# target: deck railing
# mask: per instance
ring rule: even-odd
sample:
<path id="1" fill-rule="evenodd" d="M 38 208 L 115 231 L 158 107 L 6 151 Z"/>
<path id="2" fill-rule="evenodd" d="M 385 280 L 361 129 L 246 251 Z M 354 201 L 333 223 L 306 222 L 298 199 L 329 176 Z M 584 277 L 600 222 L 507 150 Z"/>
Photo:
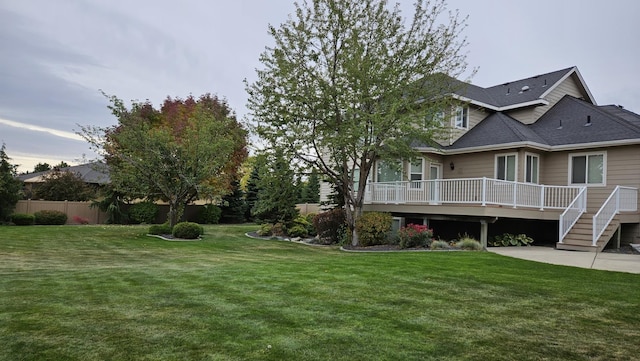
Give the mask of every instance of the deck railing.
<path id="1" fill-rule="evenodd" d="M 364 204 L 474 204 L 483 206 L 492 205 L 510 206 L 516 208 L 520 207 L 544 209 L 566 209 L 581 191 L 582 187 L 540 185 L 536 184 L 513 182 L 488 178 L 444 179 L 419 181 L 387 182 L 371 183 L 367 184 Z"/>
<path id="2" fill-rule="evenodd" d="M 634 212 L 638 210 L 638 189 L 629 187 L 617 186 L 597 213 L 593 217 L 593 236 L 592 245 L 597 246 L 597 241 L 610 223 L 614 216 L 620 212 L 629 211 Z"/>
<path id="3" fill-rule="evenodd" d="M 559 222 L 559 239 L 558 243 L 563 243 L 563 238 L 567 235 L 569 231 L 576 223 L 581 216 L 586 212 L 587 202 L 587 192 L 586 187 L 582 187 L 578 194 L 575 198 L 566 208 L 564 212 L 560 215 Z"/>

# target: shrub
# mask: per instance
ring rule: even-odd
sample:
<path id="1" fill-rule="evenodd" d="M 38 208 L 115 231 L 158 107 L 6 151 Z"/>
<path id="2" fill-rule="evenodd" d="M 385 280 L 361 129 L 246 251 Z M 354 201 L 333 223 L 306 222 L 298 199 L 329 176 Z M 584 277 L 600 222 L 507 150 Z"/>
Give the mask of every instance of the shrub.
<path id="1" fill-rule="evenodd" d="M 89 224 L 89 220 L 86 218 L 76 215 L 72 217 L 72 218 L 75 223 L 82 224 L 84 225 Z"/>
<path id="2" fill-rule="evenodd" d="M 165 222 L 165 223 L 158 225 L 158 224 L 150 226 L 148 233 L 152 235 L 163 235 L 172 234 L 172 229 L 169 224 L 169 222 Z"/>
<path id="3" fill-rule="evenodd" d="M 286 234 L 286 227 L 284 224 L 280 223 L 277 223 L 272 226 L 272 235 L 277 236 L 285 236 Z"/>
<path id="4" fill-rule="evenodd" d="M 313 223 L 308 220 L 307 216 L 300 215 L 294 219 L 291 226 L 287 231 L 287 235 L 294 237 L 306 237 L 310 235 L 315 233 Z"/>
<path id="5" fill-rule="evenodd" d="M 356 230 L 358 234 L 360 242 L 360 245 L 365 246 L 379 245 L 388 243 L 388 236 L 392 226 L 392 218 L 389 213 L 375 212 L 369 212 L 363 214 L 356 222 Z"/>
<path id="6" fill-rule="evenodd" d="M 256 233 L 260 236 L 270 236 L 273 234 L 272 231 L 273 225 L 268 223 L 267 223 L 260 225 L 260 229 Z"/>
<path id="7" fill-rule="evenodd" d="M 13 213 L 10 218 L 12 223 L 13 223 L 20 226 L 27 225 L 33 225 L 35 221 L 35 219 L 34 215 L 29 214 L 17 213 Z"/>
<path id="8" fill-rule="evenodd" d="M 441 240 L 436 240 L 431 243 L 430 248 L 433 250 L 446 250 L 451 249 L 451 247 L 448 242 Z"/>
<path id="9" fill-rule="evenodd" d="M 524 234 L 515 235 L 508 233 L 504 233 L 503 235 L 495 236 L 493 240 L 489 242 L 491 246 L 529 246 L 535 241 L 529 237 Z"/>
<path id="10" fill-rule="evenodd" d="M 177 238 L 188 239 L 195 239 L 204 233 L 202 226 L 196 223 L 190 222 L 180 222 L 174 226 L 172 231 L 172 235 Z"/>
<path id="11" fill-rule="evenodd" d="M 345 214 L 343 208 L 336 208 L 331 210 L 317 214 L 313 218 L 313 223 L 316 234 L 319 236 L 320 240 L 326 243 L 337 243 L 341 241 L 345 227 Z"/>
<path id="12" fill-rule="evenodd" d="M 45 210 L 34 213 L 35 219 L 35 223 L 39 225 L 64 225 L 67 220 L 67 216 L 64 212 L 53 210 Z"/>
<path id="13" fill-rule="evenodd" d="M 300 225 L 294 225 L 287 232 L 289 236 L 294 237 L 304 237 L 308 236 L 308 232 L 306 228 L 304 226 Z"/>
<path id="14" fill-rule="evenodd" d="M 130 221 L 137 224 L 152 224 L 155 220 L 157 215 L 158 209 L 157 205 L 151 202 L 145 201 L 146 202 L 136 203 L 130 207 L 128 213 Z"/>
<path id="15" fill-rule="evenodd" d="M 433 235 L 433 230 L 428 228 L 426 225 L 409 224 L 405 227 L 403 227 L 398 231 L 399 247 L 401 248 L 424 247 L 429 247 L 431 243 Z"/>
<path id="16" fill-rule="evenodd" d="M 218 224 L 222 213 L 222 209 L 214 204 L 207 204 L 200 208 L 198 216 L 198 223 L 203 224 Z"/>
<path id="17" fill-rule="evenodd" d="M 482 245 L 476 240 L 470 237 L 466 236 L 467 237 L 463 237 L 456 242 L 456 248 L 458 248 L 464 250 L 471 250 L 475 251 L 482 250 Z"/>

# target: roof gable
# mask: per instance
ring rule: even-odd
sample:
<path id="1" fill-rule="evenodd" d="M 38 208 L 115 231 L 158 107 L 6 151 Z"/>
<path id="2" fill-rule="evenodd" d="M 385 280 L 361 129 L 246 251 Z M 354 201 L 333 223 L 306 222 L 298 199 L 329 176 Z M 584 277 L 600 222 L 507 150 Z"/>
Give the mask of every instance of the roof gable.
<path id="1" fill-rule="evenodd" d="M 461 137 L 452 145 L 446 149 L 456 149 L 491 146 L 523 142 L 532 142 L 545 144 L 544 140 L 531 129 L 530 127 L 503 113 L 499 112 L 489 116 Z"/>
<path id="2" fill-rule="evenodd" d="M 601 142 L 632 139 L 640 139 L 640 127 L 637 126 L 594 105 L 567 95 L 560 100 L 556 105 L 530 126 L 532 130 L 545 140 L 550 145 L 563 145 Z"/>
<path id="3" fill-rule="evenodd" d="M 457 88 L 458 90 L 453 93 L 455 98 L 497 111 L 502 111 L 535 105 L 545 105 L 549 103 L 544 99 L 548 95 L 570 77 L 574 77 L 581 92 L 585 94 L 585 99 L 595 105 L 595 100 L 592 95 L 582 77 L 576 67 L 571 67 L 552 72 L 538 75 L 531 77 L 484 88 L 471 84 L 465 84 Z"/>

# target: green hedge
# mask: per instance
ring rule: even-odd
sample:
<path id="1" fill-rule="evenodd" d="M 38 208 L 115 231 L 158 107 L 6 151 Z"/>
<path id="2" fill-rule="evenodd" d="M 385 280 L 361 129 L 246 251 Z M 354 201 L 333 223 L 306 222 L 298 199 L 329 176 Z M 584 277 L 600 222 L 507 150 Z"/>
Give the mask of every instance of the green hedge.
<path id="1" fill-rule="evenodd" d="M 30 214 L 15 213 L 11 215 L 11 222 L 15 224 L 20 226 L 27 225 L 33 225 L 35 222 L 35 216 Z"/>
<path id="2" fill-rule="evenodd" d="M 67 216 L 64 212 L 53 210 L 45 210 L 34 213 L 35 219 L 35 223 L 39 225 L 64 225 L 67 220 Z"/>

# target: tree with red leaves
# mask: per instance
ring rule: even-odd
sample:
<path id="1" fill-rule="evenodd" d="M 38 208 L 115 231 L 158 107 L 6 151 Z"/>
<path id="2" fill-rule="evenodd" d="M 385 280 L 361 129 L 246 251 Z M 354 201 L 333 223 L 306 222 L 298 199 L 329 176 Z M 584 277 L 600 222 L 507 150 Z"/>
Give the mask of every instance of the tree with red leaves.
<path id="1" fill-rule="evenodd" d="M 109 128 L 91 127 L 82 127 L 81 135 L 104 157 L 109 168 L 113 188 L 132 198 L 141 198 L 166 201 L 169 205 L 168 221 L 172 227 L 181 217 L 185 206 L 194 200 L 219 197 L 229 192 L 231 182 L 238 178 L 238 167 L 247 158 L 246 142 L 247 132 L 237 120 L 225 101 L 209 94 L 196 98 L 192 96 L 182 99 L 168 97 L 158 111 L 150 102 L 133 102 L 129 110 L 121 99 L 106 95 L 112 103 L 109 107 L 118 120 L 118 125 Z"/>

